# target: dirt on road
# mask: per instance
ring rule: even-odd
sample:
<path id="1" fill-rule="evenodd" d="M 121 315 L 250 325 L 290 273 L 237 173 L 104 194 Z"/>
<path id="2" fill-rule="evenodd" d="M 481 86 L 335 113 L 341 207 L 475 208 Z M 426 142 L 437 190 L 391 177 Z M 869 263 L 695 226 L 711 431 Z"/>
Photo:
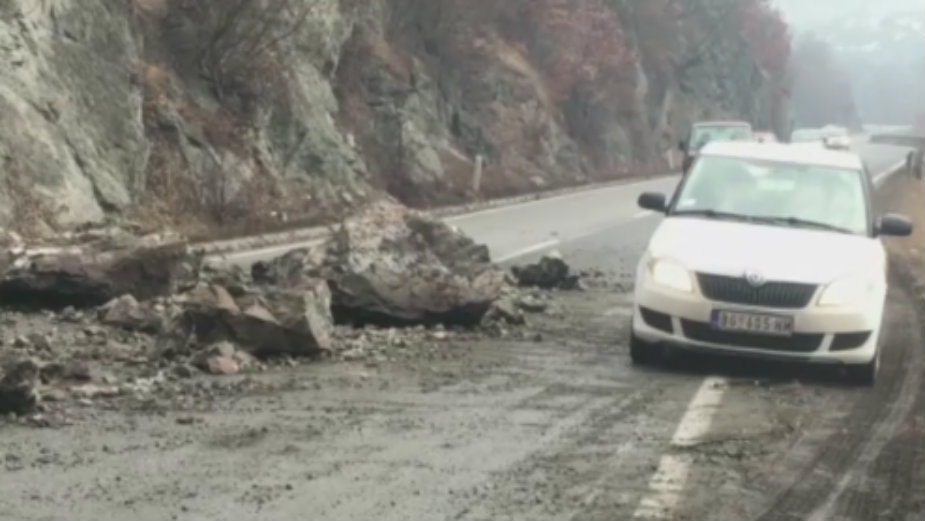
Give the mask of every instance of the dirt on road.
<path id="1" fill-rule="evenodd" d="M 889 298 L 881 379 L 874 390 L 846 386 L 836 371 L 698 357 L 682 357 L 656 369 L 631 367 L 625 342 L 631 309 L 628 288 L 606 282 L 627 274 L 614 274 L 582 291 L 537 291 L 527 324 L 476 331 L 436 328 L 339 330 L 340 356 L 319 360 L 278 357 L 263 361 L 253 370 L 228 376 L 165 371 L 142 360 L 150 348 L 142 333 L 121 332 L 90 322 L 72 311 L 45 314 L 4 312 L 4 350 L 57 350 L 80 363 L 60 369 L 87 392 L 57 396 L 39 415 L 12 415 L 0 422 L 0 519 L 396 519 L 564 519 L 597 520 L 632 519 L 647 504 L 650 518 L 670 520 L 920 520 L 925 508 L 925 321 L 908 277 L 916 273 L 908 242 L 891 243 L 896 261 Z M 678 423 L 704 389 L 718 397 L 709 429 L 683 445 L 674 444 Z M 894 191 L 896 205 L 911 214 L 922 201 L 899 199 L 909 188 Z M 51 339 L 33 334 L 55 330 Z"/>

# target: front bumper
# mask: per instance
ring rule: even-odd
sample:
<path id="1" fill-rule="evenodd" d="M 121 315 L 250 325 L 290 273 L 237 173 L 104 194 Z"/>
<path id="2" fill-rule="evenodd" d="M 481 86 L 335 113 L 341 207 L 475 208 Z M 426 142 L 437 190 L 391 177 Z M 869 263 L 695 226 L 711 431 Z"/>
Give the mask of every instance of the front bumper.
<path id="1" fill-rule="evenodd" d="M 727 303 L 708 300 L 696 290 L 692 293 L 682 293 L 656 286 L 647 280 L 636 286 L 633 320 L 633 332 L 642 342 L 688 350 L 732 354 L 760 358 L 834 364 L 862 364 L 870 362 L 876 354 L 883 309 L 882 303 L 871 303 L 859 309 L 843 308 L 822 308 L 811 305 L 801 309 L 780 309 Z M 794 321 L 794 334 L 788 337 L 726 332 L 714 329 L 709 322 L 713 309 L 791 315 Z"/>

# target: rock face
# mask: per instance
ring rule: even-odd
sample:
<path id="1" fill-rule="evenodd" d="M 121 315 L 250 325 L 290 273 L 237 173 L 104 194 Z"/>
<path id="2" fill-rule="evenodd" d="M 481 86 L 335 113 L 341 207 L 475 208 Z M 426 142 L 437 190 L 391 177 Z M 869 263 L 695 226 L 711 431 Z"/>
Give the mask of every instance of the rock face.
<path id="1" fill-rule="evenodd" d="M 332 308 L 336 319 L 357 324 L 368 323 L 386 325 L 436 324 L 470 326 L 478 324 L 491 305 L 502 293 L 504 274 L 491 266 L 487 249 L 438 221 L 430 220 L 396 205 L 382 204 L 347 222 L 330 240 L 321 269 L 332 290 Z"/>
<path id="2" fill-rule="evenodd" d="M 734 23 L 716 23 L 714 2 L 691 0 L 677 27 L 665 25 L 665 17 L 639 12 L 639 2 L 588 0 L 572 13 L 558 0 L 512 0 L 474 8 L 464 0 L 248 0 L 241 2 L 138 0 L 59 0 L 52 2 L 9 0 L 0 3 L 0 57 L 9 66 L 0 79 L 0 222 L 34 234 L 113 217 L 136 217 L 150 224 L 166 222 L 189 227 L 259 224 L 282 212 L 305 217 L 327 215 L 372 199 L 379 188 L 412 205 L 444 203 L 558 186 L 665 167 L 664 157 L 692 117 L 737 115 L 759 119 L 765 111 L 753 60 L 746 54 Z M 578 53 L 588 39 L 600 53 Z M 679 50 L 709 48 L 709 52 L 690 56 Z M 692 40 L 694 35 L 711 35 L 707 46 Z"/>

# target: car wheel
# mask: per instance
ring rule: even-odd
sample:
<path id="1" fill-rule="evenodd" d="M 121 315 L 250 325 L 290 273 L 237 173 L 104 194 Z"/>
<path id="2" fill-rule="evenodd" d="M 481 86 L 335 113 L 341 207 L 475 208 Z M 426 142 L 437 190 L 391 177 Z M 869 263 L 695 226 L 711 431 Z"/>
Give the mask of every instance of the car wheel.
<path id="1" fill-rule="evenodd" d="M 847 369 L 847 375 L 850 382 L 855 385 L 867 387 L 871 387 L 875 385 L 877 374 L 879 370 L 880 360 L 880 352 L 878 348 L 877 353 L 871 361 L 863 365 L 849 366 Z"/>
<path id="2" fill-rule="evenodd" d="M 637 365 L 650 365 L 654 363 L 658 360 L 660 353 L 658 347 L 642 340 L 637 337 L 635 333 L 631 332 L 630 339 L 630 354 L 632 362 Z"/>

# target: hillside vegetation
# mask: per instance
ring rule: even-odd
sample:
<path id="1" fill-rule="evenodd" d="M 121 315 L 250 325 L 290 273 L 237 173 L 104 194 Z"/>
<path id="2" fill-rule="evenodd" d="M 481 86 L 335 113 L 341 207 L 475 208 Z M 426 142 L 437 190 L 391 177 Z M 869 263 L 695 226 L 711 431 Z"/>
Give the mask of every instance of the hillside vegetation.
<path id="1" fill-rule="evenodd" d="M 274 211 L 320 221 L 385 193 L 413 206 L 442 205 L 667 169 L 670 150 L 691 119 L 728 117 L 746 118 L 761 126 L 777 126 L 786 89 L 787 28 L 765 0 L 225 0 L 59 0 L 54 2 L 0 1 L 0 52 L 8 66 L 0 81 L 0 226 L 36 234 L 108 220 L 135 221 L 146 227 L 181 226 L 185 231 L 268 225 Z"/>

